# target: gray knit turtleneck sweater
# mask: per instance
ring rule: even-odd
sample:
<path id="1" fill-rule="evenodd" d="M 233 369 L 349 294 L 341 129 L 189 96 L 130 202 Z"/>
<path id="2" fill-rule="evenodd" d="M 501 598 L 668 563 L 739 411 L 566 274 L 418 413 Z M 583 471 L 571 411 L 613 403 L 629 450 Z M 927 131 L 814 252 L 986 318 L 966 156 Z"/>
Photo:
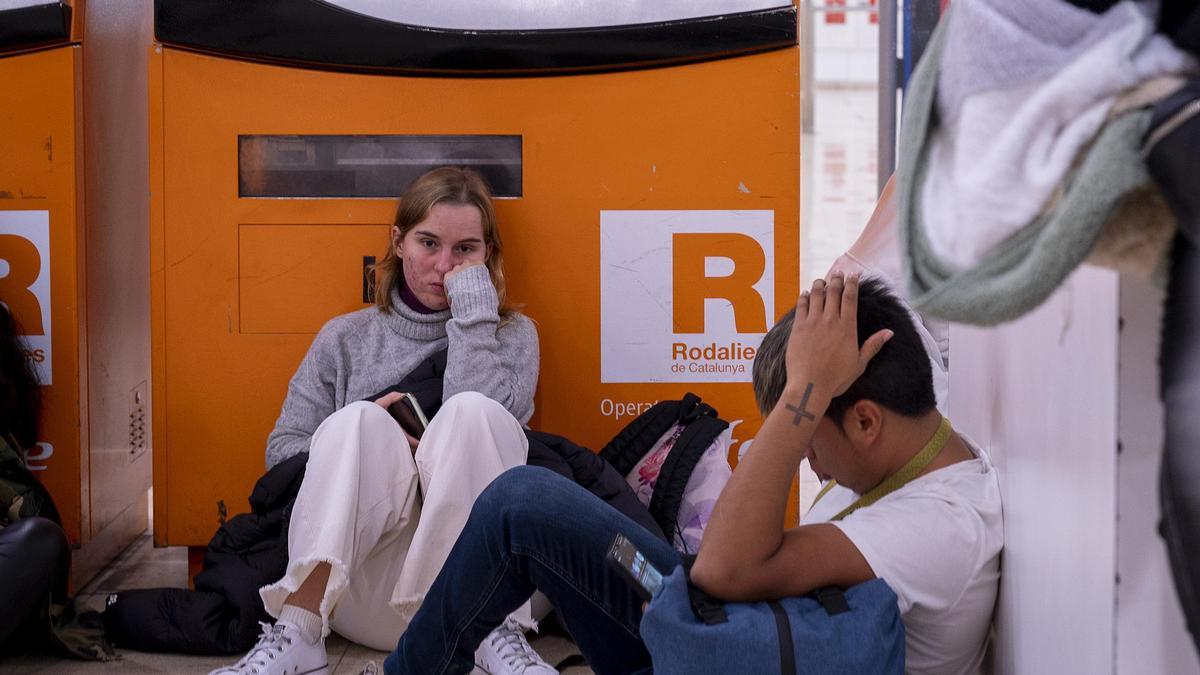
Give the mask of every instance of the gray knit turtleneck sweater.
<path id="1" fill-rule="evenodd" d="M 497 295 L 485 266 L 469 267 L 446 281 L 451 309 L 424 315 L 409 308 L 394 289 L 391 294 L 391 312 L 385 313 L 374 306 L 334 318 L 321 329 L 289 385 L 287 396 L 275 427 L 267 440 L 266 463 L 268 468 L 289 457 L 308 450 L 312 434 L 326 417 L 343 407 L 395 384 L 426 358 L 446 347 L 448 351 L 443 387 L 444 399 L 464 391 L 477 391 L 501 403 L 523 424 L 531 417 L 539 367 L 538 339 L 535 327 L 527 317 L 517 314 L 501 328 Z"/>

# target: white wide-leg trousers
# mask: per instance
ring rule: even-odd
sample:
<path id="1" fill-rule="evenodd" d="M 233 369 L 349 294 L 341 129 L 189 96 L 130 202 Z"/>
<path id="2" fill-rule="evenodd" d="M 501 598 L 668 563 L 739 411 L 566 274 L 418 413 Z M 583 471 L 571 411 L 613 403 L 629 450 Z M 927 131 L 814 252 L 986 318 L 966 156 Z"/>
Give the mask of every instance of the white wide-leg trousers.
<path id="1" fill-rule="evenodd" d="M 319 562 L 328 562 L 332 568 L 320 610 L 325 635 L 332 629 L 353 641 L 384 652 L 392 650 L 439 572 L 468 517 L 475 499 L 502 471 L 526 463 L 528 442 L 519 423 L 498 403 L 478 393 L 464 392 L 446 400 L 423 436 L 414 459 L 401 428 L 382 407 L 370 402 L 355 402 L 329 416 L 313 435 L 305 476 L 293 510 L 288 533 L 289 564 L 285 577 L 259 590 L 268 613 L 277 618 L 288 596 L 296 591 Z M 525 627 L 534 625 L 528 603 L 513 615 Z"/>

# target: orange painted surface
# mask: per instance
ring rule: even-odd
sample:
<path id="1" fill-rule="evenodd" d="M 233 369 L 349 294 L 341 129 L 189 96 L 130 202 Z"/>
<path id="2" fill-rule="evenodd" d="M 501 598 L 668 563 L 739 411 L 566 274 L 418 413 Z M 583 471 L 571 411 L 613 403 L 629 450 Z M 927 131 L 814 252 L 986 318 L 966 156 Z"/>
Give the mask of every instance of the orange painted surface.
<path id="1" fill-rule="evenodd" d="M 82 508 L 80 448 L 86 446 L 86 409 L 80 394 L 86 390 L 83 355 L 82 259 L 82 217 L 79 103 L 76 85 L 81 59 L 79 46 L 68 46 L 0 58 L 0 77 L 5 93 L 0 99 L 0 211 L 49 212 L 49 251 L 43 251 L 27 238 L 14 235 L 0 236 L 0 256 L 9 266 L 9 274 L 0 281 L 0 297 L 9 302 L 18 321 L 30 335 L 50 334 L 53 384 L 43 387 L 44 405 L 41 438 L 53 451 L 47 458 L 45 446 L 33 450 L 31 464 L 36 476 L 47 485 L 61 514 L 70 540 L 77 545 L 87 535 L 81 531 Z M 41 320 L 42 302 L 28 287 L 46 264 L 50 273 L 50 325 Z"/>
<path id="2" fill-rule="evenodd" d="M 263 472 L 265 444 L 292 375 L 321 323 L 334 315 L 361 308 L 361 257 L 383 256 L 394 200 L 238 198 L 238 134 L 522 134 L 524 141 L 524 196 L 496 202 L 505 244 L 509 293 L 538 324 L 543 359 L 534 425 L 598 448 L 631 418 L 602 414 L 603 402 L 647 403 L 696 391 L 730 420 L 742 420 L 733 433 L 739 443 L 753 437 L 759 423 L 749 383 L 602 384 L 600 357 L 600 212 L 620 210 L 774 210 L 774 314 L 785 312 L 798 291 L 799 57 L 796 49 L 681 67 L 584 76 L 499 79 L 407 78 L 323 72 L 241 62 L 163 48 L 151 64 L 151 249 L 156 541 L 161 544 L 205 544 L 219 523 L 219 514 L 245 511 L 252 483 Z M 760 312 L 736 320 L 765 325 L 772 320 Z"/>

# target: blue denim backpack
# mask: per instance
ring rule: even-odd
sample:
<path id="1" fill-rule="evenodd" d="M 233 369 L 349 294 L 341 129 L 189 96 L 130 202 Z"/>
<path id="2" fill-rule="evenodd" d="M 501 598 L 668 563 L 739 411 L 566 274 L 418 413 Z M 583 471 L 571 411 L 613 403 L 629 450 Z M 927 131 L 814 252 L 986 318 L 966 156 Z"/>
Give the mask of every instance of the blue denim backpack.
<path id="1" fill-rule="evenodd" d="M 808 596 L 756 603 L 721 603 L 696 597 L 690 592 L 683 567 L 678 567 L 664 579 L 664 585 L 647 608 L 640 625 L 641 636 L 651 654 L 654 675 L 682 675 L 748 673 L 767 675 L 903 674 L 905 662 L 905 642 L 895 594 L 882 579 L 875 579 L 844 590 L 824 589 Z"/>

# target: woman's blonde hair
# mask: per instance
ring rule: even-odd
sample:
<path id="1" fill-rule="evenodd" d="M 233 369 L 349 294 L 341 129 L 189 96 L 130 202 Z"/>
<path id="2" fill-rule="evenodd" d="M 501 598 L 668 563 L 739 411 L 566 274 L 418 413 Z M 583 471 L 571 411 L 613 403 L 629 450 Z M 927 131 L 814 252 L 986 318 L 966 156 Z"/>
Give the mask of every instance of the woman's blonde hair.
<path id="1" fill-rule="evenodd" d="M 506 285 L 503 270 L 503 247 L 492 202 L 492 192 L 479 172 L 463 167 L 441 167 L 430 171 L 417 178 L 401 196 L 394 224 L 402 240 L 412 228 L 427 218 L 435 204 L 468 205 L 476 207 L 480 211 L 486 255 L 485 263 L 498 297 L 499 314 L 504 321 L 516 310 L 506 302 Z M 379 276 L 374 304 L 385 312 L 390 311 L 391 292 L 403 283 L 402 259 L 397 255 L 389 232 L 389 244 L 385 258 L 374 266 Z"/>

